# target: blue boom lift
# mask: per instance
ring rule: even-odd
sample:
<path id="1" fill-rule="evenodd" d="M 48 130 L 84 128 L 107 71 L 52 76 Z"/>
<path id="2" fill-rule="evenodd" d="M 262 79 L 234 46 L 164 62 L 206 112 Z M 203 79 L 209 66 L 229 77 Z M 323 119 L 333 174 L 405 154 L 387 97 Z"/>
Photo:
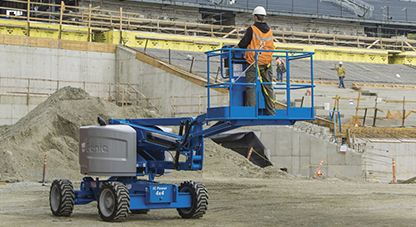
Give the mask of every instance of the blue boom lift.
<path id="1" fill-rule="evenodd" d="M 261 89 L 261 82 L 258 75 L 255 83 L 251 84 L 245 83 L 244 71 L 249 66 L 244 59 L 244 49 L 233 49 L 226 46 L 220 49 L 206 52 L 207 57 L 208 81 L 207 89 L 208 95 L 207 112 L 194 118 L 118 119 L 108 119 L 108 126 L 104 120 L 99 118 L 99 126 L 80 127 L 79 140 L 79 161 L 82 174 L 100 176 L 111 176 L 105 180 L 94 179 L 90 176 L 84 177 L 79 190 L 74 191 L 72 184 L 69 180 L 62 179 L 53 181 L 50 190 L 50 207 L 54 216 L 70 216 L 75 205 L 87 204 L 96 200 L 99 214 L 104 221 L 122 221 L 131 213 L 146 213 L 151 209 L 176 208 L 182 218 L 200 218 L 206 213 L 208 202 L 208 194 L 204 185 L 196 181 L 186 181 L 178 185 L 154 182 L 155 177 L 162 175 L 168 170 L 196 171 L 203 169 L 204 145 L 204 138 L 243 126 L 258 125 L 292 125 L 299 120 L 314 120 L 313 99 L 310 107 L 294 107 L 278 108 L 274 116 L 266 116 L 264 101 Z M 313 52 L 303 52 L 263 50 L 273 52 L 273 55 L 285 58 L 287 67 L 286 82 L 278 83 L 272 83 L 274 88 L 285 91 L 287 103 L 291 101 L 291 91 L 297 89 L 310 89 L 313 98 Z M 302 58 L 310 61 L 310 84 L 290 84 L 290 62 Z M 210 102 L 211 90 L 218 88 L 229 89 L 228 105 L 212 107 Z M 227 82 L 210 84 L 210 58 L 220 58 L 221 75 Z M 256 107 L 244 106 L 244 92 L 247 86 L 254 86 L 256 91 Z M 160 126 L 179 126 L 179 134 L 174 134 L 163 130 Z M 203 126 L 209 122 L 216 122 L 212 127 Z M 261 54 L 259 50 L 247 50 L 256 52 L 256 57 Z M 148 179 L 138 178 L 146 175 Z"/>

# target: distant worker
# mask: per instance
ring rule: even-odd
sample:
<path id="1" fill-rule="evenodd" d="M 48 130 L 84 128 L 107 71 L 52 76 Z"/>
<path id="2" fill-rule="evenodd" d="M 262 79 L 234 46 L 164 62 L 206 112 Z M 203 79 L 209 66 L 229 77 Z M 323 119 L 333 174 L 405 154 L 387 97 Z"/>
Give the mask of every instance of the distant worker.
<path id="1" fill-rule="evenodd" d="M 254 24 L 247 28 L 244 36 L 234 48 L 254 49 L 263 50 L 274 50 L 273 35 L 269 26 L 265 23 L 266 11 L 263 6 L 257 6 L 253 11 Z M 273 60 L 272 52 L 257 52 L 257 66 L 255 61 L 256 55 L 256 51 L 245 51 L 245 59 L 249 65 L 246 71 L 246 83 L 255 83 L 256 79 L 256 69 L 258 73 L 261 83 L 271 83 L 272 81 L 273 73 L 271 64 Z M 265 100 L 265 104 L 267 115 L 274 116 L 275 114 L 273 95 L 273 88 L 271 84 L 262 85 L 262 92 Z M 255 106 L 256 104 L 255 88 L 252 86 L 246 86 L 247 89 L 246 94 L 247 94 L 245 106 Z"/>
<path id="2" fill-rule="evenodd" d="M 342 85 L 342 88 L 345 88 L 344 83 L 344 81 L 343 81 L 346 75 L 346 69 L 342 66 L 342 62 L 339 62 L 339 67 L 336 66 L 336 63 L 335 65 L 335 69 L 337 72 L 339 79 L 339 84 L 338 88 L 341 88 Z"/>
<path id="3" fill-rule="evenodd" d="M 277 80 L 280 82 L 284 81 L 283 80 L 283 75 L 286 71 L 286 67 L 284 61 L 278 57 L 276 59 L 276 63 L 274 64 L 276 64 Z"/>

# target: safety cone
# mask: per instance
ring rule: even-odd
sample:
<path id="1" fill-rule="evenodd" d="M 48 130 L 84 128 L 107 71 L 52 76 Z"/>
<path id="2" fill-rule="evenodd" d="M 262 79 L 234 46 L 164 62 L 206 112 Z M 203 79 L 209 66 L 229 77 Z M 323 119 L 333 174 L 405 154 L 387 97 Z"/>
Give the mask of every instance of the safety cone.
<path id="1" fill-rule="evenodd" d="M 320 171 L 321 168 L 324 160 L 324 158 L 323 158 L 320 163 L 314 175 L 314 178 L 316 178 L 322 175 L 323 175 Z"/>
<path id="2" fill-rule="evenodd" d="M 248 161 L 250 158 L 252 153 L 253 147 L 251 147 L 249 153 L 247 157 Z"/>
<path id="3" fill-rule="evenodd" d="M 396 174 L 396 165 L 395 158 L 392 158 L 392 165 L 393 179 L 391 183 L 397 183 Z"/>

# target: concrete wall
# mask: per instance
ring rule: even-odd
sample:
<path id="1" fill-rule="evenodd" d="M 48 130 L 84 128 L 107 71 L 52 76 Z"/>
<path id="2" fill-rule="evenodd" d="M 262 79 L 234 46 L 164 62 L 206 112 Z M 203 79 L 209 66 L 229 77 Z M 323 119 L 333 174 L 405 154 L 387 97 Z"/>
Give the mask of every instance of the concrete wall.
<path id="1" fill-rule="evenodd" d="M 48 95 L 61 87 L 68 86 L 81 87 L 88 91 L 92 95 L 98 96 L 105 95 L 100 91 L 109 89 L 107 85 L 91 84 L 87 82 L 113 83 L 115 75 L 115 54 L 83 51 L 66 50 L 62 49 L 44 48 L 25 46 L 0 45 L 0 124 L 13 124 L 35 107 L 46 99 Z M 28 93 L 28 87 L 30 87 L 30 93 L 37 96 L 31 96 L 29 99 L 24 95 Z M 8 95 L 10 93 L 16 93 L 12 96 Z"/>
<path id="2" fill-rule="evenodd" d="M 116 52 L 117 57 L 116 66 L 116 82 L 125 83 L 130 83 L 139 84 L 139 91 L 143 93 L 147 98 L 161 97 L 161 113 L 165 116 L 172 116 L 172 105 L 181 105 L 181 107 L 175 107 L 176 111 L 183 113 L 190 112 L 187 116 L 195 116 L 199 108 L 199 102 L 206 103 L 207 98 L 204 97 L 200 99 L 197 97 L 206 95 L 207 91 L 204 87 L 195 84 L 185 79 L 184 79 L 153 66 L 140 61 L 135 58 L 135 52 L 121 46 L 118 46 Z M 188 98 L 175 99 L 175 102 L 172 101 L 172 96 L 185 96 Z M 212 95 L 221 95 L 221 93 L 212 90 Z M 201 109 L 202 113 L 206 113 L 206 107 Z M 227 95 L 220 99 L 226 99 Z M 225 101 L 220 101 L 219 102 L 225 103 Z M 189 106 L 193 104 L 193 108 Z"/>
<path id="3" fill-rule="evenodd" d="M 333 168 L 331 168 L 325 161 L 321 169 L 321 173 L 325 176 L 341 178 L 358 179 L 363 179 L 364 173 L 361 154 L 350 149 L 345 153 L 340 152 L 341 143 L 332 142 L 333 140 L 328 129 L 307 123 L 299 122 L 294 126 L 257 126 L 245 127 L 238 130 L 253 130 L 266 148 L 266 155 L 274 165 L 281 168 L 286 167 L 291 175 L 299 175 L 311 177 L 312 178 L 323 157 Z"/>
<path id="4" fill-rule="evenodd" d="M 392 159 L 394 158 L 396 162 L 396 174 L 397 180 L 406 180 L 416 175 L 416 167 L 414 164 L 416 161 L 416 139 L 366 139 L 357 141 L 361 146 L 360 148 L 363 153 L 363 159 L 365 166 L 365 173 L 367 177 L 371 179 L 375 178 L 377 180 L 392 181 L 393 177 Z"/>

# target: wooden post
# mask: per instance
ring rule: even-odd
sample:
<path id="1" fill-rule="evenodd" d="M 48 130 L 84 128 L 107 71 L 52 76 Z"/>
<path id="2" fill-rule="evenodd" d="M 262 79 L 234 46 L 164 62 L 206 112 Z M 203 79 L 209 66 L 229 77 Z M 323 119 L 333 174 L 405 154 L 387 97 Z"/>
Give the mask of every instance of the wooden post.
<path id="1" fill-rule="evenodd" d="M 184 31 L 185 35 L 189 35 L 187 31 L 187 25 L 185 21 L 184 26 Z"/>
<path id="2" fill-rule="evenodd" d="M 361 93 L 361 89 L 360 87 L 359 92 L 357 103 L 356 109 L 355 118 L 357 118 L 359 105 Z"/>
<path id="3" fill-rule="evenodd" d="M 92 11 L 91 9 L 92 5 L 90 4 L 89 3 L 88 16 L 88 36 L 87 38 L 89 43 L 91 40 L 91 15 Z"/>
<path id="4" fill-rule="evenodd" d="M 122 44 L 122 38 L 123 40 L 122 33 L 122 7 L 120 7 L 120 22 L 119 26 L 120 32 L 120 40 L 119 44 Z"/>
<path id="5" fill-rule="evenodd" d="M 362 126 L 365 126 L 365 123 L 367 112 L 368 109 L 366 107 L 365 110 L 363 120 Z"/>
<path id="6" fill-rule="evenodd" d="M 60 12 L 59 27 L 59 32 L 58 39 L 61 39 L 62 37 L 62 25 L 63 15 L 64 1 L 61 1 Z"/>
<path id="7" fill-rule="evenodd" d="M 337 110 L 336 109 L 337 104 L 338 100 L 339 100 L 338 95 L 336 95 L 334 104 L 333 111 Z M 332 116 L 330 116 L 334 119 L 335 114 L 333 113 L 335 112 L 332 112 Z M 336 130 L 335 128 L 334 130 Z"/>
<path id="8" fill-rule="evenodd" d="M 30 37 L 30 0 L 28 0 L 27 5 L 27 37 Z"/>
<path id="9" fill-rule="evenodd" d="M 374 116 L 373 121 L 373 125 L 371 126 L 375 127 L 377 115 L 378 108 L 377 107 L 377 102 L 378 96 L 376 96 L 375 103 Z"/>

